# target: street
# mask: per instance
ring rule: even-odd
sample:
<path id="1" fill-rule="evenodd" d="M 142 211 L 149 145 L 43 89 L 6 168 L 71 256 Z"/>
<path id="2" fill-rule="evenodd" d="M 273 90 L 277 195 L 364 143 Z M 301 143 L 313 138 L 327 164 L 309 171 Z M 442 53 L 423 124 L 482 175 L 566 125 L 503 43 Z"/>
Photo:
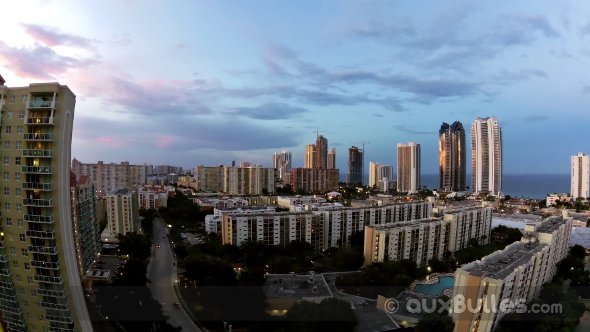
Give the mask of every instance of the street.
<path id="1" fill-rule="evenodd" d="M 180 303 L 178 298 L 174 289 L 174 284 L 177 278 L 175 262 L 171 248 L 166 237 L 166 229 L 161 219 L 156 217 L 153 226 L 153 251 L 150 265 L 148 268 L 148 278 L 151 282 L 148 285 L 155 300 L 161 304 L 165 315 L 169 316 L 169 323 L 174 326 L 182 327 L 182 331 L 202 331 L 190 318 L 182 306 L 175 307 L 174 303 Z"/>

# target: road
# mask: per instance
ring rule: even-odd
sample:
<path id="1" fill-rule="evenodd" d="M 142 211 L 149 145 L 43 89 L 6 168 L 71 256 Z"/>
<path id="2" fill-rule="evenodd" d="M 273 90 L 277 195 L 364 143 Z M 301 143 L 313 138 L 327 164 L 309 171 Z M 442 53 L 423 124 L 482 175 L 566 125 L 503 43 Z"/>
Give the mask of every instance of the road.
<path id="1" fill-rule="evenodd" d="M 149 287 L 155 300 L 161 304 L 165 315 L 169 316 L 169 323 L 174 326 L 182 327 L 182 331 L 202 331 L 191 319 L 182 307 L 178 308 L 174 308 L 174 303 L 180 303 L 178 298 L 174 289 L 174 283 L 176 282 L 177 274 L 174 257 L 170 246 L 166 237 L 166 229 L 161 219 L 157 218 L 154 222 L 153 229 L 153 247 L 151 263 L 148 269 Z"/>

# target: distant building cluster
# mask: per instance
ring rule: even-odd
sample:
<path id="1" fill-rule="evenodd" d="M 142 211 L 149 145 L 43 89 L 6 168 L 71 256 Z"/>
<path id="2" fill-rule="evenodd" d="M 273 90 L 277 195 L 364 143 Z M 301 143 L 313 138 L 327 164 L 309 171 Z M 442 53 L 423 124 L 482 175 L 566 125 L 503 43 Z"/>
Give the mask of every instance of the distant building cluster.
<path id="1" fill-rule="evenodd" d="M 151 187 L 146 186 L 138 188 L 138 201 L 139 209 L 158 209 L 161 207 L 167 207 L 168 194 L 170 190 L 163 186 L 153 186 Z"/>
<path id="2" fill-rule="evenodd" d="M 74 158 L 72 162 L 72 170 L 77 177 L 86 176 L 95 184 L 98 197 L 104 197 L 113 191 L 145 185 L 147 180 L 148 165 L 132 165 L 127 162 L 105 164 L 102 160 L 95 163 L 83 163 Z"/>

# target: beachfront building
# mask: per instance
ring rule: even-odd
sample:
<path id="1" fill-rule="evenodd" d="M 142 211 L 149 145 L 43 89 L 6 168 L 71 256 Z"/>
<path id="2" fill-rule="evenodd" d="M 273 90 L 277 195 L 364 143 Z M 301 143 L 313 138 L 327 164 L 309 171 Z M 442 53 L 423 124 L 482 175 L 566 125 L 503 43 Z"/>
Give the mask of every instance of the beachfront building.
<path id="1" fill-rule="evenodd" d="M 573 196 L 574 200 L 578 198 L 590 198 L 590 156 L 586 155 L 582 153 L 578 153 L 577 155 L 571 157 L 571 195 Z"/>
<path id="2" fill-rule="evenodd" d="M 409 194 L 415 194 L 420 190 L 421 186 L 420 182 L 421 162 L 421 151 L 420 144 L 413 142 L 401 143 L 397 144 L 397 192 L 406 192 Z"/>
<path id="3" fill-rule="evenodd" d="M 500 194 L 502 189 L 502 135 L 498 120 L 494 117 L 478 118 L 473 122 L 471 129 L 472 180 L 472 189 L 475 194 L 487 194 L 496 196 Z"/>
<path id="4" fill-rule="evenodd" d="M 499 308 L 501 303 L 506 300 L 528 302 L 534 299 L 539 293 L 543 284 L 550 281 L 555 274 L 558 262 L 568 255 L 572 223 L 572 218 L 550 217 L 537 224 L 526 224 L 524 235 L 520 241 L 507 246 L 504 250 L 495 252 L 477 261 L 461 266 L 455 273 L 454 296 L 461 296 L 474 307 L 476 303 L 482 303 L 485 308 Z M 497 327 L 497 323 L 507 312 L 500 310 L 483 310 L 475 312 L 470 309 L 451 313 L 455 326 L 455 332 L 470 331 L 486 332 L 492 331 Z"/>

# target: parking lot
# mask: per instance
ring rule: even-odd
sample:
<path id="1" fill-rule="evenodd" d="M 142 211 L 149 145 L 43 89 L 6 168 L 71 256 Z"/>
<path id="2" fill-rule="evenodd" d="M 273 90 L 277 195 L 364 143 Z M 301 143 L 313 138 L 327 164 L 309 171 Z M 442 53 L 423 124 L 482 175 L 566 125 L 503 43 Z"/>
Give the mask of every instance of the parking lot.
<path id="1" fill-rule="evenodd" d="M 93 264 L 91 268 L 102 271 L 109 271 L 110 275 L 111 281 L 115 280 L 120 277 L 123 269 L 124 260 L 120 259 L 117 255 L 99 255 Z"/>

